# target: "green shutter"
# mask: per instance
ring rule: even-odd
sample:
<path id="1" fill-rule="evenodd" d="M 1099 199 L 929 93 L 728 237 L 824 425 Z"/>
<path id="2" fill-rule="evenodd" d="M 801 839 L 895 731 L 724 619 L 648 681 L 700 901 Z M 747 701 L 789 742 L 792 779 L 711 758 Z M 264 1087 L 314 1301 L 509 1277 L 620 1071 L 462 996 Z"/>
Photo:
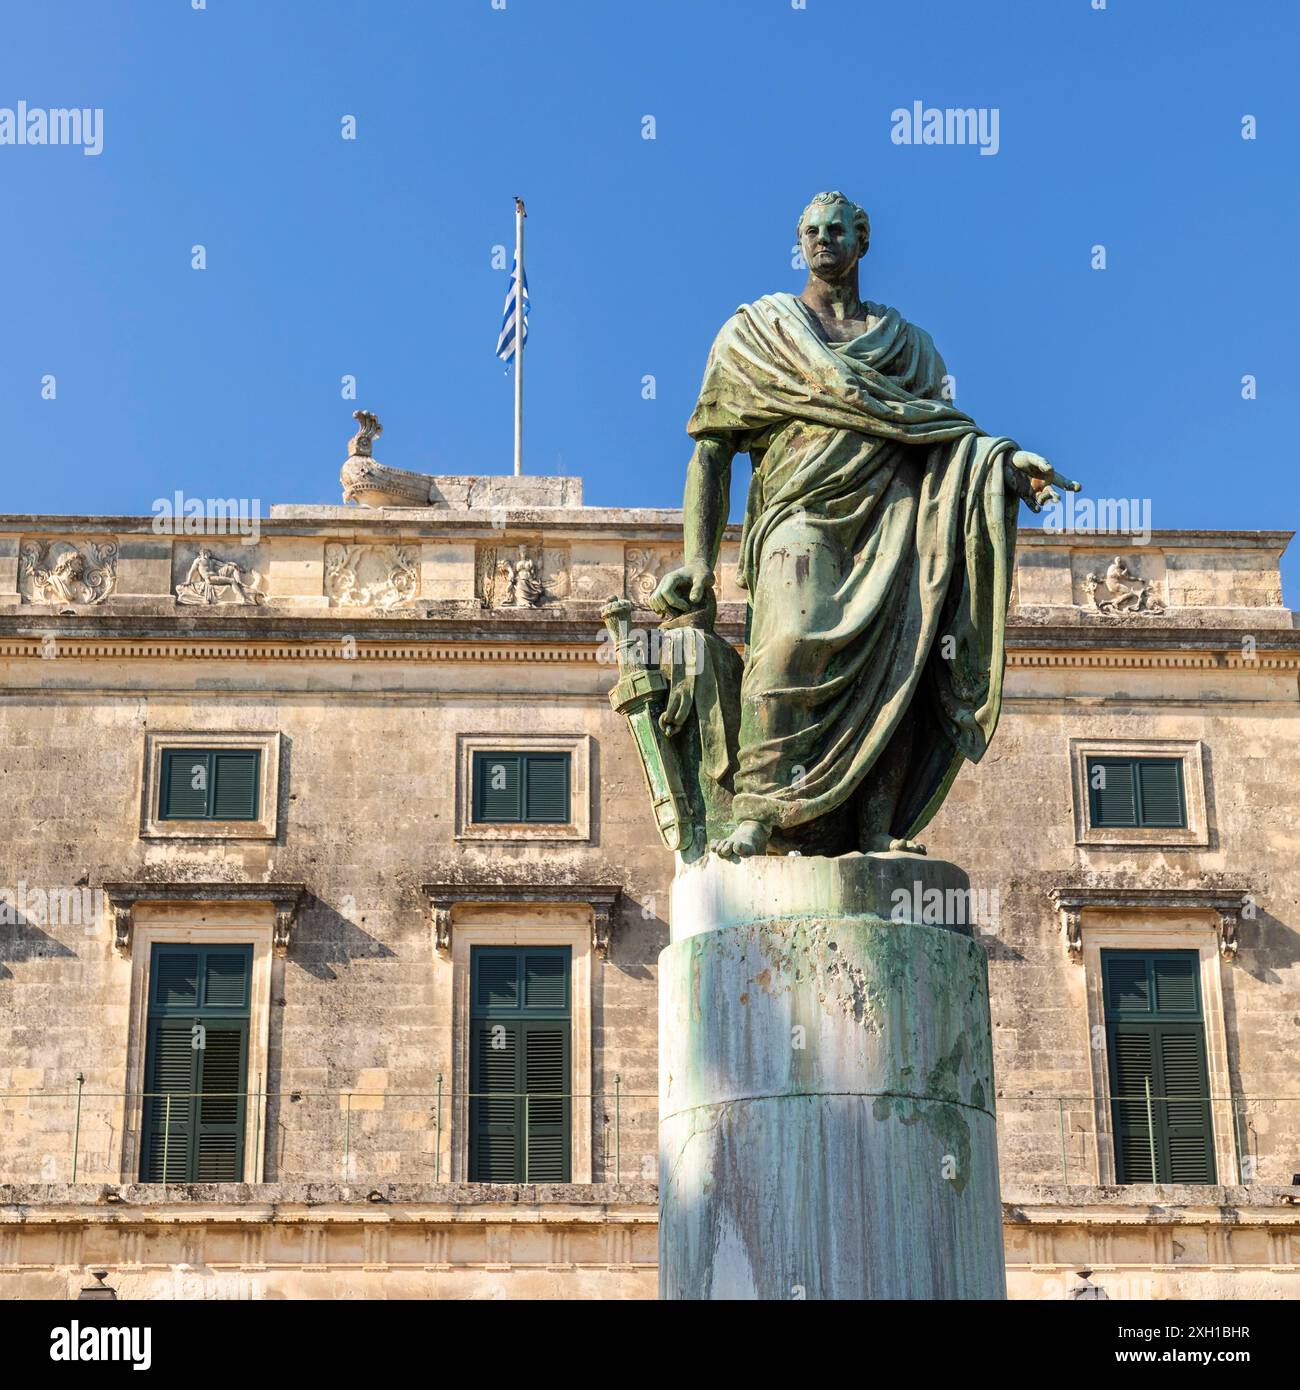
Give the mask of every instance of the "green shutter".
<path id="1" fill-rule="evenodd" d="M 1163 1024 L 1158 1031 L 1158 1060 L 1161 1092 L 1167 1097 L 1163 1107 L 1166 1152 L 1162 1155 L 1158 1146 L 1157 1152 L 1163 1168 L 1162 1180 L 1177 1183 L 1212 1183 L 1215 1179 L 1205 1046 L 1202 1025 L 1198 1024 Z"/>
<path id="2" fill-rule="evenodd" d="M 1088 775 L 1092 825 L 1099 828 L 1136 826 L 1138 822 L 1136 791 L 1132 759 L 1095 758 L 1088 760 Z"/>
<path id="3" fill-rule="evenodd" d="M 246 1106 L 251 947 L 176 947 L 155 945 L 151 969 L 150 1014 L 147 1031 L 141 1167 L 141 1180 L 152 1182 L 238 1181 L 242 1176 Z"/>
<path id="4" fill-rule="evenodd" d="M 1146 827 L 1183 828 L 1187 825 L 1182 782 L 1182 760 L 1139 760 L 1137 767 L 1140 810 L 1140 824 Z"/>
<path id="5" fill-rule="evenodd" d="M 203 1004 L 206 1009 L 237 1009 L 247 1012 L 249 1004 L 249 957 L 246 950 L 207 949 L 204 954 L 204 983 Z"/>
<path id="6" fill-rule="evenodd" d="M 213 754 L 214 769 L 213 774 L 212 814 L 216 820 L 254 820 L 258 818 L 258 789 L 260 756 L 257 750 L 218 751 Z"/>
<path id="7" fill-rule="evenodd" d="M 473 1023 L 473 1075 L 471 1085 L 471 1180 L 483 1182 L 515 1182 L 523 1180 L 519 1153 L 520 1023 L 516 1020 L 478 1020 Z"/>
<path id="8" fill-rule="evenodd" d="M 524 761 L 526 776 L 525 819 L 531 823 L 566 823 L 569 819 L 569 801 L 570 759 L 568 754 L 527 754 Z"/>
<path id="9" fill-rule="evenodd" d="M 196 1088 L 196 1053 L 192 1045 L 193 1020 L 177 1018 L 153 1020 L 149 1025 L 143 1111 L 144 1129 L 141 1180 L 147 1182 L 184 1182 L 189 1180 L 193 1131 L 193 1103 L 191 1094 Z"/>
<path id="10" fill-rule="evenodd" d="M 197 1100 L 197 1138 L 193 1164 L 193 1181 L 204 1182 L 238 1181 L 242 1178 L 243 1123 L 246 1107 L 244 1095 L 247 1063 L 247 1020 L 220 1020 L 204 1023 L 204 1046 L 198 1053 L 198 1090 L 203 1093 Z"/>
<path id="11" fill-rule="evenodd" d="M 1087 768 L 1089 791 L 1090 823 L 1097 828 L 1185 828 L 1187 823 L 1181 759 L 1127 758 L 1088 758 Z"/>
<path id="12" fill-rule="evenodd" d="M 527 952 L 523 957 L 523 975 L 525 983 L 525 995 L 523 1003 L 527 1008 L 568 1011 L 569 962 L 565 955 L 552 952 Z"/>
<path id="13" fill-rule="evenodd" d="M 260 750 L 169 749 L 163 753 L 159 802 L 159 818 L 167 820 L 257 820 L 259 811 Z"/>
<path id="14" fill-rule="evenodd" d="M 1204 1028 L 1200 1009 L 1198 956 L 1192 952 L 1102 952 L 1102 967 L 1118 1181 L 1122 1183 L 1156 1182 L 1213 1183 L 1215 1172 Z"/>
<path id="15" fill-rule="evenodd" d="M 1190 1019 L 1199 1017 L 1199 960 L 1196 954 L 1189 952 L 1157 952 L 1150 956 L 1152 1012 L 1168 1016 L 1182 1015 Z"/>
<path id="16" fill-rule="evenodd" d="M 500 1008 L 516 1008 L 519 1004 L 519 960 L 517 954 L 511 951 L 481 953 L 477 959 L 474 1004 L 476 1011 Z"/>
<path id="17" fill-rule="evenodd" d="M 1144 1091 L 1147 1080 L 1155 1091 L 1151 1032 L 1148 1026 L 1115 1024 L 1107 1030 L 1113 1101 L 1113 1125 L 1116 1149 L 1118 1180 L 1122 1183 L 1153 1182 L 1150 1141 Z"/>
<path id="18" fill-rule="evenodd" d="M 476 822 L 519 822 L 522 818 L 521 779 L 520 756 L 512 753 L 477 752 L 473 761 L 473 798 L 474 818 Z"/>
<path id="19" fill-rule="evenodd" d="M 153 1004 L 159 1009 L 182 1007 L 198 1007 L 199 954 L 194 950 L 176 949 L 155 954 L 153 968 Z"/>
<path id="20" fill-rule="evenodd" d="M 209 785 L 211 772 L 209 752 L 198 749 L 175 749 L 165 751 L 163 756 L 159 814 L 161 819 L 201 819 L 207 815 Z"/>
<path id="21" fill-rule="evenodd" d="M 570 949 L 555 947 L 475 947 L 471 959 L 471 1043 L 470 1180 L 482 1182 L 568 1182 L 571 1174 L 570 1021 Z"/>
<path id="22" fill-rule="evenodd" d="M 569 1059 L 570 1033 L 568 1022 L 533 1020 L 523 1022 L 523 1069 L 527 1108 L 525 1131 L 528 1155 L 527 1180 L 531 1182 L 568 1182 L 570 1178 L 570 1117 L 571 1101 L 568 1094 L 570 1070 Z"/>
<path id="23" fill-rule="evenodd" d="M 472 807 L 475 822 L 562 824 L 570 820 L 570 755 L 566 753 L 499 753 L 488 750 L 475 753 L 472 766 L 473 786 Z"/>

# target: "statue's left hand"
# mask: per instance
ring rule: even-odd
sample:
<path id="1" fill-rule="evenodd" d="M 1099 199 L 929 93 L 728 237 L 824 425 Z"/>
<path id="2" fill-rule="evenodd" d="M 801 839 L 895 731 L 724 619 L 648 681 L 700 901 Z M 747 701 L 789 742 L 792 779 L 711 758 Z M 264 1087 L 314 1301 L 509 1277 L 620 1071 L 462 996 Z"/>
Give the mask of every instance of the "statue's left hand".
<path id="1" fill-rule="evenodd" d="M 1050 503 L 1060 503 L 1061 499 L 1056 487 L 1075 492 L 1082 490 L 1080 484 L 1061 475 L 1041 455 L 1018 449 L 1004 467 L 1006 485 L 1036 513 Z"/>

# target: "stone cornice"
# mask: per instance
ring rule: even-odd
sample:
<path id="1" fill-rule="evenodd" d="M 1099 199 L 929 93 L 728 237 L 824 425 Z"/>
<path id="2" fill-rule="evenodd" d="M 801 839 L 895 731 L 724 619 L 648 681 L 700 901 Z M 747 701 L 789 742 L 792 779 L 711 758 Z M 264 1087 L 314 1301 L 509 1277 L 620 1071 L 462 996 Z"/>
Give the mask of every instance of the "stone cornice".
<path id="1" fill-rule="evenodd" d="M 1082 958 L 1083 911 L 1140 911 L 1145 914 L 1203 912 L 1215 915 L 1220 954 L 1228 962 L 1235 958 L 1238 949 L 1237 932 L 1239 920 L 1256 897 L 1245 885 L 1142 887 L 1067 884 L 1053 887 L 1048 894 L 1057 912 L 1069 956 L 1077 962 Z"/>
<path id="2" fill-rule="evenodd" d="M 270 515 L 258 517 L 259 531 L 270 536 L 318 535 L 326 539 L 372 532 L 389 538 L 499 537 L 503 531 L 536 530 L 582 534 L 598 533 L 600 539 L 618 541 L 656 537 L 681 542 L 682 512 L 677 508 L 633 508 L 586 506 L 578 508 L 524 507 L 437 507 L 372 509 L 334 505 L 273 504 Z M 106 535 L 185 540 L 198 537 L 155 531 L 153 515 L 121 514 L 0 514 L 0 534 Z M 1152 529 L 1145 548 L 1208 550 L 1243 548 L 1284 551 L 1295 533 L 1288 530 Z M 1020 527 L 1017 542 L 1023 548 L 1130 550 L 1135 548 L 1130 536 L 1087 532 L 1048 532 L 1036 527 Z M 742 528 L 734 523 L 726 528 L 725 539 L 737 542 Z"/>
<path id="3" fill-rule="evenodd" d="M 135 907 L 141 903 L 270 903 L 275 913 L 273 947 L 280 957 L 287 956 L 293 926 L 306 895 L 306 886 L 300 883 L 201 882 L 181 881 L 142 881 L 107 881 L 101 886 L 114 916 L 114 945 L 119 954 L 130 955 Z"/>
<path id="4" fill-rule="evenodd" d="M 515 883 L 443 882 L 422 885 L 422 891 L 428 901 L 437 951 L 450 951 L 453 926 L 452 913 L 456 906 L 538 905 L 586 904 L 592 911 L 592 949 L 603 958 L 607 954 L 622 890 L 621 885 L 609 883 L 559 883 L 527 882 Z"/>
<path id="5" fill-rule="evenodd" d="M 365 662 L 604 665 L 609 645 L 599 640 L 597 624 L 565 618 L 502 621 L 485 612 L 474 624 L 389 619 L 349 621 L 334 618 L 270 617 L 237 625 L 214 622 L 195 627 L 119 618 L 92 620 L 0 616 L 0 660 L 187 660 L 305 662 L 347 660 Z M 1120 630 L 1109 628 L 1029 629 L 1009 626 L 1007 640 L 1009 669 L 1213 670 L 1250 674 L 1300 671 L 1300 630 L 1258 628 L 1252 655 L 1243 652 L 1241 632 L 1230 629 Z M 741 630 L 738 622 L 719 622 L 718 633 L 740 646 Z M 653 615 L 645 613 L 645 626 L 653 626 Z"/>

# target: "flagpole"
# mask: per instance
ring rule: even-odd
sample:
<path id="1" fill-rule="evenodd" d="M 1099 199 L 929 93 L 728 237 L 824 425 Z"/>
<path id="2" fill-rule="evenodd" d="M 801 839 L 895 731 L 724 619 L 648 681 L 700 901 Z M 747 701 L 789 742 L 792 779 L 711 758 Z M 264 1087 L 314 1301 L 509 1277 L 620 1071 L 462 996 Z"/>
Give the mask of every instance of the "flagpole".
<path id="1" fill-rule="evenodd" d="M 522 475 L 524 329 L 523 325 L 524 243 L 524 221 L 526 214 L 523 200 L 516 196 L 516 248 L 515 252 L 516 270 L 515 300 L 516 310 L 515 343 L 514 424 L 514 475 Z"/>

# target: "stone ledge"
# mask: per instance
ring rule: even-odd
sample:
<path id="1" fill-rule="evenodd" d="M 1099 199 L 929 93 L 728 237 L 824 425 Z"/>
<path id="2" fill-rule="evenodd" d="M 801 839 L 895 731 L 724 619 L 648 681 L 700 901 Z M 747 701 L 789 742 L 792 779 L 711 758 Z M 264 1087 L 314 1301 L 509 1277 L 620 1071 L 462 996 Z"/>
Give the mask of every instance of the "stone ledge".
<path id="1" fill-rule="evenodd" d="M 1081 1185 L 1048 1184 L 1005 1187 L 1002 1193 L 1004 1216 L 1008 1224 L 1079 1222 L 1121 1223 L 1141 1225 L 1218 1222 L 1236 1225 L 1269 1220 L 1300 1227 L 1300 1186 L 1183 1184 Z"/>
<path id="2" fill-rule="evenodd" d="M 611 1211 L 639 1215 L 642 1208 L 653 1214 L 657 1209 L 657 1186 L 640 1181 L 621 1184 L 444 1184 L 222 1183 L 170 1185 L 152 1184 L 0 1184 L 0 1222 L 58 1221 L 102 1218 L 117 1221 L 140 1219 L 261 1219 L 292 1214 L 293 1209 L 312 1210 L 313 1219 L 356 1219 L 363 1210 L 368 1220 L 409 1219 L 414 1208 L 465 1219 L 537 1220 L 549 1211 L 579 1220 L 584 1212 L 599 1218 Z"/>

